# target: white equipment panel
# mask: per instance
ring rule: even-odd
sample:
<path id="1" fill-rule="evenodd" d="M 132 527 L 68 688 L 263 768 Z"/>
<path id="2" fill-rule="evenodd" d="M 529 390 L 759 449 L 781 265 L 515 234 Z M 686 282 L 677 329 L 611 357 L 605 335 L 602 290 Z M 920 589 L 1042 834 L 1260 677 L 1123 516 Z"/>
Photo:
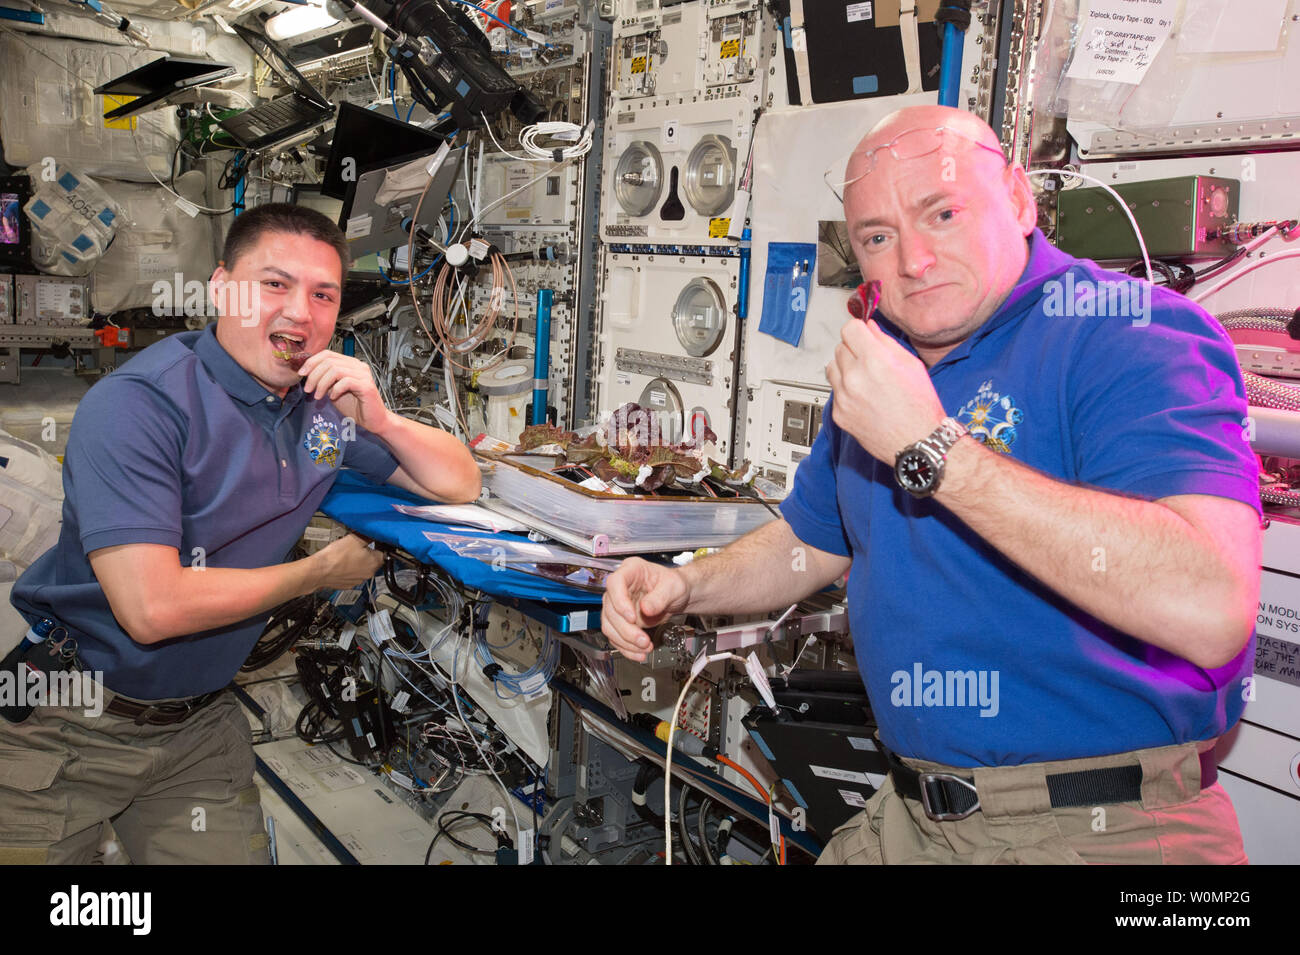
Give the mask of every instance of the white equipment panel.
<path id="1" fill-rule="evenodd" d="M 1217 751 L 1223 784 L 1235 802 L 1248 857 L 1255 863 L 1300 863 L 1300 757 L 1300 520 L 1271 514 L 1264 534 L 1263 569 L 1258 613 L 1255 676 L 1241 722 L 1221 740 Z"/>
<path id="2" fill-rule="evenodd" d="M 737 335 L 735 308 L 739 263 L 735 257 L 643 255 L 605 252 L 602 303 L 604 319 L 600 340 L 599 411 L 603 415 L 630 401 L 661 413 L 665 438 L 673 443 L 695 436 L 705 425 L 715 432 L 719 454 L 730 458 Z"/>
<path id="3" fill-rule="evenodd" d="M 708 100 L 698 94 L 685 101 L 650 108 L 636 102 L 617 105 L 607 128 L 601 237 L 608 242 L 660 242 L 699 243 L 725 241 L 729 217 L 749 147 L 754 108 L 747 98 Z"/>

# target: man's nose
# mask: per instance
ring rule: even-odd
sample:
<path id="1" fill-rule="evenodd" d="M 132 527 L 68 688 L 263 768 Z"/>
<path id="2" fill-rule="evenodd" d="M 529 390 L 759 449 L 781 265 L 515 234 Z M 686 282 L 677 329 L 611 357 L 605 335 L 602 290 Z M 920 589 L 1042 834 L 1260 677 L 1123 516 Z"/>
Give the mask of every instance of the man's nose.
<path id="1" fill-rule="evenodd" d="M 281 312 L 284 317 L 296 320 L 305 319 L 310 313 L 308 289 L 302 285 L 294 285 L 285 297 Z"/>
<path id="2" fill-rule="evenodd" d="M 929 268 L 935 264 L 936 258 L 927 238 L 917 230 L 904 228 L 899 235 L 899 271 L 901 275 L 911 278 L 922 278 Z"/>

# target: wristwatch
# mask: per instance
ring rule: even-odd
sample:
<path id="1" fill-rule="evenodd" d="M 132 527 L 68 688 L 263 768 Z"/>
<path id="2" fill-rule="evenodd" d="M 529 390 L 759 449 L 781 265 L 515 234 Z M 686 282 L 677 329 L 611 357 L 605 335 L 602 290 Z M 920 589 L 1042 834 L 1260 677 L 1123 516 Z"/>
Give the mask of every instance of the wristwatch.
<path id="1" fill-rule="evenodd" d="M 968 433 L 967 428 L 951 417 L 945 417 L 938 427 L 926 438 L 905 448 L 897 454 L 895 462 L 895 476 L 899 485 L 915 498 L 929 497 L 937 491 L 943 476 L 947 453 L 960 438 Z"/>

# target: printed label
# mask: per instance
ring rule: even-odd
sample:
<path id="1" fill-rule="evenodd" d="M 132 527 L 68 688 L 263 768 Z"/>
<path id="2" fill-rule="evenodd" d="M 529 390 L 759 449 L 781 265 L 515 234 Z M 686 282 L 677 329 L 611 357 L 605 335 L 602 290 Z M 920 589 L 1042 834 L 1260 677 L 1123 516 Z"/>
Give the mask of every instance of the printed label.
<path id="1" fill-rule="evenodd" d="M 810 764 L 809 768 L 816 775 L 820 777 L 861 784 L 869 785 L 870 781 L 864 773 L 824 767 Z"/>
<path id="2" fill-rule="evenodd" d="M 846 8 L 847 22 L 852 23 L 872 19 L 873 15 L 873 2 L 859 2 L 850 4 Z"/>

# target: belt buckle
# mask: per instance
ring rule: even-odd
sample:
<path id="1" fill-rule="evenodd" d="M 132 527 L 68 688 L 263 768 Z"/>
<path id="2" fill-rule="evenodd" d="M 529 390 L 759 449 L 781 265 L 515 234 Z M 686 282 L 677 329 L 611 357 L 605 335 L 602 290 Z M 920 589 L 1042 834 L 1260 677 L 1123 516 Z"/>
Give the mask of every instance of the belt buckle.
<path id="1" fill-rule="evenodd" d="M 977 791 L 972 782 L 954 774 L 946 773 L 923 772 L 918 774 L 918 779 L 922 805 L 928 818 L 935 821 L 956 821 L 964 819 L 981 809 Z M 976 798 L 975 805 L 962 812 L 936 812 L 931 805 L 929 786 L 932 782 L 946 781 L 955 782 L 968 789 Z"/>

